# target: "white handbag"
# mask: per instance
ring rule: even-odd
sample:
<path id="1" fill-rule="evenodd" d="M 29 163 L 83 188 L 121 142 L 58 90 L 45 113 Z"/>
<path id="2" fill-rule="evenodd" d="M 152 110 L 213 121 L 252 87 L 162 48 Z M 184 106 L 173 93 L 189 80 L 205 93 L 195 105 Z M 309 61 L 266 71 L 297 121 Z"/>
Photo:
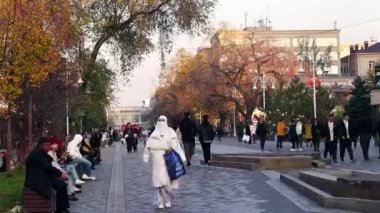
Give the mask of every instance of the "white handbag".
<path id="1" fill-rule="evenodd" d="M 250 136 L 245 134 L 246 135 L 243 135 L 242 141 L 248 142 L 250 138 Z"/>

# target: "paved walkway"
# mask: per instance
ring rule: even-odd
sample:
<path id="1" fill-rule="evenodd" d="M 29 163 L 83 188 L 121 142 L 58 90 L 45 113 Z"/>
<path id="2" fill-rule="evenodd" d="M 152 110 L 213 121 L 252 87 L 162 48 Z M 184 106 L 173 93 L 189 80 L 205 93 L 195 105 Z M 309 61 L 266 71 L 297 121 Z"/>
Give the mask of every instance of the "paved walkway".
<path id="1" fill-rule="evenodd" d="M 263 212 L 276 213 L 280 211 L 284 213 L 319 212 L 340 212 L 324 209 L 290 189 L 279 181 L 279 173 L 272 171 L 261 172 L 203 166 L 198 164 L 201 157 L 200 146 L 197 144 L 197 153 L 192 166 L 181 180 L 181 186 L 174 197 L 172 209 L 158 211 L 152 203 L 154 191 L 151 185 L 151 165 L 142 163 L 142 148 L 140 144 L 138 153 L 127 153 L 125 145 L 115 142 L 115 146 L 102 149 L 102 155 L 103 161 L 94 172 L 98 180 L 86 182 L 83 187 L 83 193 L 78 195 L 80 200 L 76 202 L 71 202 L 71 211 L 77 213 L 119 212 L 138 213 L 162 212 L 185 213 L 211 213 L 215 212 L 228 213 L 259 213 Z M 224 153 L 230 151 L 247 153 L 251 148 L 235 147 L 225 144 L 214 144 L 212 150 L 216 152 Z"/>
<path id="2" fill-rule="evenodd" d="M 109 189 L 110 187 L 111 174 L 113 166 L 114 160 L 114 150 L 113 146 L 108 148 L 102 149 L 102 163 L 96 167 L 96 170 L 93 170 L 93 175 L 97 178 L 96 181 L 87 181 L 82 187 L 82 194 L 78 194 L 79 201 L 75 202 L 70 202 L 70 211 L 74 213 L 102 213 L 106 212 L 106 207 Z"/>

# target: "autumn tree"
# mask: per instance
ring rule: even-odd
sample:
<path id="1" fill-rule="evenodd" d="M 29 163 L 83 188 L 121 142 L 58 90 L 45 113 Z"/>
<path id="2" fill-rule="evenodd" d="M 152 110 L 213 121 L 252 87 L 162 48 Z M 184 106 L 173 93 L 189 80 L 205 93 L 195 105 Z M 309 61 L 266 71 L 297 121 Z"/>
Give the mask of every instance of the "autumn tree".
<path id="1" fill-rule="evenodd" d="M 264 75 L 271 76 L 276 79 L 275 85 L 293 70 L 294 70 L 297 64 L 294 54 L 283 48 L 274 46 L 270 40 L 256 38 L 254 33 L 248 32 L 238 36 L 229 30 L 222 30 L 209 56 L 209 66 L 208 71 L 211 72 L 213 77 L 210 82 L 216 84 L 212 91 L 212 96 L 220 98 L 227 102 L 232 102 L 236 107 L 237 111 L 241 113 L 248 122 L 256 106 L 261 106 L 262 98 L 262 86 L 261 82 L 257 83 L 258 90 L 253 89 L 254 83 L 254 79 L 261 79 Z"/>
<path id="2" fill-rule="evenodd" d="M 0 86 L 0 95 L 7 107 L 5 114 L 7 121 L 7 169 L 10 169 L 10 161 L 12 154 L 12 136 L 11 132 L 12 120 L 12 113 L 16 111 L 17 107 L 16 102 L 19 97 L 26 92 L 30 92 L 34 88 L 39 87 L 42 81 L 52 72 L 53 72 L 61 59 L 62 48 L 70 43 L 70 33 L 72 33 L 70 22 L 70 2 L 62 0 L 53 1 L 43 0 L 39 1 L 17 0 L 13 1 L 0 1 L 0 34 L 2 38 L 0 41 L 0 80 L 2 83 Z M 28 128 L 31 129 L 31 117 L 28 120 Z M 32 137 L 29 135 L 29 144 Z M 30 102 L 29 108 L 32 107 Z"/>

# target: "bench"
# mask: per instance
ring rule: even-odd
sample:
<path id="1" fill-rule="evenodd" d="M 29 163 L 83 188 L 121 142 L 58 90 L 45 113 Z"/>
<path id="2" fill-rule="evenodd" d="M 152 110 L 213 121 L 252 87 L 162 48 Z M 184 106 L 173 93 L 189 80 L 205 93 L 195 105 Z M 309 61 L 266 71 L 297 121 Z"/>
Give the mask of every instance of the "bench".
<path id="1" fill-rule="evenodd" d="M 55 192 L 56 191 L 52 190 L 52 198 L 49 200 L 42 196 L 38 193 L 27 187 L 25 187 L 23 191 L 23 212 L 26 213 L 48 213 L 55 212 L 55 205 L 56 199 Z"/>

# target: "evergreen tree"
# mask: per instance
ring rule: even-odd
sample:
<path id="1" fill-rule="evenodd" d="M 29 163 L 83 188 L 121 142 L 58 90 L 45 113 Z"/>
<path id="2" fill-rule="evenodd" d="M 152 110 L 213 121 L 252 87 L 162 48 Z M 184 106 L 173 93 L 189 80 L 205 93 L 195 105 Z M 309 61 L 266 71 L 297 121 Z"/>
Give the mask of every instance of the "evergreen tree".
<path id="1" fill-rule="evenodd" d="M 350 101 L 346 104 L 345 109 L 346 113 L 350 114 L 351 124 L 355 132 L 354 131 L 355 136 L 361 132 L 365 131 L 366 132 L 371 131 L 372 121 L 372 108 L 370 102 L 370 89 L 365 80 L 357 76 L 353 83 L 355 88 L 351 90 L 350 94 L 351 96 Z"/>

